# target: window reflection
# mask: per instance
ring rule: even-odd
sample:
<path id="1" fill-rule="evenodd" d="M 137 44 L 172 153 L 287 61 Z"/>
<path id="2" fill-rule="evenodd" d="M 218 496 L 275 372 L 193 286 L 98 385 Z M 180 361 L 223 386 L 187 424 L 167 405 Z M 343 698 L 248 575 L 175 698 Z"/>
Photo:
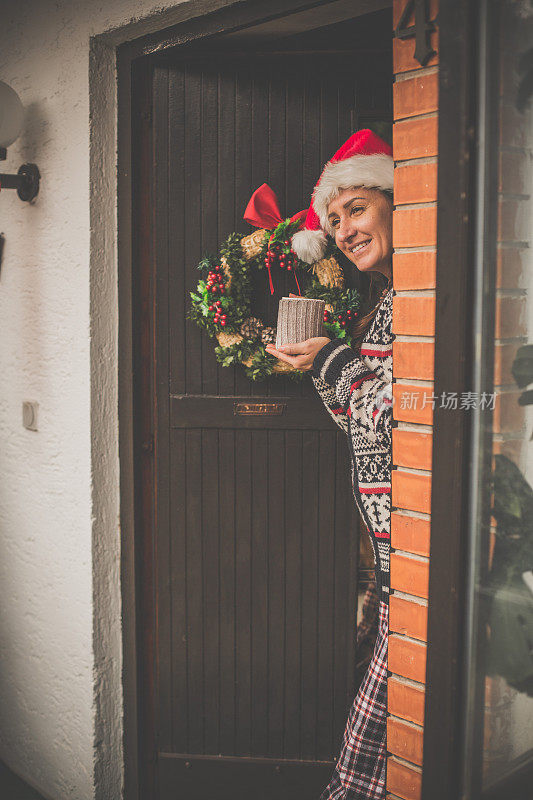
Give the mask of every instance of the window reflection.
<path id="1" fill-rule="evenodd" d="M 533 748 L 533 488 L 533 253 L 532 249 L 533 139 L 533 117 L 531 96 L 533 92 L 533 7 L 531 3 L 508 0 L 497 3 L 498 51 L 498 85 L 493 87 L 498 99 L 498 135 L 497 162 L 491 166 L 498 176 L 497 194 L 489 201 L 497 203 L 496 284 L 493 309 L 495 316 L 494 389 L 497 395 L 493 417 L 492 442 L 492 516 L 489 540 L 488 569 L 478 589 L 485 603 L 486 646 L 484 651 L 485 699 L 483 755 L 483 785 L 487 786 L 508 770 L 510 764 Z"/>

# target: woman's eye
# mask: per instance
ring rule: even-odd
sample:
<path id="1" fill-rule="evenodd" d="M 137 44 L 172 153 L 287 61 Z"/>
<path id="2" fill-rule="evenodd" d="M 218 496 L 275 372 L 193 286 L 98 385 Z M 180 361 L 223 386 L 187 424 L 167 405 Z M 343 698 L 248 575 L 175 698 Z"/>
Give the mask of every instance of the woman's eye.
<path id="1" fill-rule="evenodd" d="M 351 212 L 352 214 L 357 213 L 361 211 L 364 211 L 364 207 L 359 206 L 355 206 L 351 208 Z"/>
<path id="2" fill-rule="evenodd" d="M 339 226 L 340 220 L 337 218 L 333 220 L 332 219 L 331 224 L 333 228 L 337 228 Z"/>

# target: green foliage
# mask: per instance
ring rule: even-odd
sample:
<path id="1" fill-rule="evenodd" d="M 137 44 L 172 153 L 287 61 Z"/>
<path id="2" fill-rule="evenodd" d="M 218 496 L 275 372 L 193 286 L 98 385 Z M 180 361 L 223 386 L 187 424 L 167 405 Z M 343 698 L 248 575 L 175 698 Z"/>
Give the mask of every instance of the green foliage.
<path id="1" fill-rule="evenodd" d="M 346 343 L 349 344 L 351 343 L 351 337 L 348 336 L 346 329 L 341 326 L 336 320 L 335 322 L 331 323 L 325 323 L 325 328 L 328 334 L 331 338 L 335 338 L 346 339 Z"/>
<path id="2" fill-rule="evenodd" d="M 206 274 L 221 262 L 222 256 L 226 259 L 231 275 L 231 284 L 230 291 L 223 295 L 214 295 L 210 293 L 205 278 L 199 280 L 196 291 L 190 293 L 192 302 L 188 317 L 205 329 L 213 337 L 222 330 L 229 333 L 238 333 L 240 326 L 245 318 L 250 315 L 250 306 L 251 283 L 249 272 L 249 264 L 246 260 L 240 243 L 243 236 L 237 233 L 232 233 L 221 247 L 219 257 L 207 256 L 203 258 L 198 266 Z M 214 311 L 209 310 L 210 306 L 214 306 L 216 301 L 220 301 L 222 312 L 228 316 L 224 329 L 214 322 Z"/>
<path id="3" fill-rule="evenodd" d="M 305 292 L 305 297 L 320 299 L 324 300 L 326 304 L 332 305 L 339 314 L 342 311 L 350 310 L 357 311 L 360 306 L 361 300 L 359 293 L 356 289 L 335 287 L 329 287 L 321 285 L 315 275 Z"/>
<path id="4" fill-rule="evenodd" d="M 260 381 L 265 379 L 273 373 L 273 367 L 276 362 L 275 358 L 266 353 L 264 346 L 259 346 L 256 350 L 253 356 L 251 366 L 245 366 L 245 371 L 248 378 L 255 381 Z"/>
<path id="5" fill-rule="evenodd" d="M 326 304 L 332 308 L 331 315 L 331 320 L 325 324 L 325 328 L 329 336 L 336 338 L 345 339 L 347 344 L 351 344 L 351 339 L 346 329 L 340 325 L 339 321 L 333 318 L 341 314 L 345 314 L 349 310 L 357 313 L 361 305 L 361 298 L 359 293 L 356 289 L 324 286 L 318 281 L 317 277 L 313 275 L 312 281 L 308 286 L 305 292 L 305 297 L 320 299 L 324 300 Z"/>
<path id="6" fill-rule="evenodd" d="M 216 257 L 212 255 L 206 254 L 201 260 L 197 266 L 198 270 L 204 273 L 206 273 L 216 265 Z"/>
<path id="7" fill-rule="evenodd" d="M 252 355 L 254 351 L 254 344 L 244 338 L 242 341 L 228 347 L 217 346 L 215 349 L 215 354 L 218 361 L 224 366 L 229 366 L 233 364 L 241 363 Z"/>

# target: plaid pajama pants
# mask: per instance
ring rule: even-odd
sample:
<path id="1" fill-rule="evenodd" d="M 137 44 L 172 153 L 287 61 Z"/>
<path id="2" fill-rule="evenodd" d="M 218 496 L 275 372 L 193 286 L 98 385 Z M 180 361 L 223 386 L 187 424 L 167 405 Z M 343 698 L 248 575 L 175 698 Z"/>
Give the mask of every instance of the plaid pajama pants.
<path id="1" fill-rule="evenodd" d="M 319 800 L 384 800 L 386 793 L 386 735 L 387 689 L 388 611 L 388 605 L 381 601 L 379 607 L 379 628 L 372 659 L 349 713 L 340 755 L 330 782 L 321 795 Z"/>

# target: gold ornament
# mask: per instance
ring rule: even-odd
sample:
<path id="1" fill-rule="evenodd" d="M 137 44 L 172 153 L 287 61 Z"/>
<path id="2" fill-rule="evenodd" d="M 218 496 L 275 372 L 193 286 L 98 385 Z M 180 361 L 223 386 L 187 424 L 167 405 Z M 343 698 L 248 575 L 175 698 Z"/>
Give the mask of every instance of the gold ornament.
<path id="1" fill-rule="evenodd" d="M 267 233 L 266 229 L 258 229 L 251 234 L 245 237 L 241 241 L 241 245 L 245 255 L 246 261 L 258 256 L 262 249 L 265 235 Z"/>
<path id="2" fill-rule="evenodd" d="M 312 265 L 312 270 L 315 274 L 322 285 L 328 287 L 337 287 L 342 288 L 344 285 L 344 277 L 343 270 L 334 257 L 331 257 L 326 259 L 322 259 L 316 262 Z"/>
<path id="3" fill-rule="evenodd" d="M 221 347 L 226 348 L 230 347 L 243 341 L 243 337 L 239 334 L 220 331 L 222 332 L 217 333 L 216 336 L 218 342 Z"/>
<path id="4" fill-rule="evenodd" d="M 231 272 L 228 264 L 226 259 L 223 255 L 220 262 L 226 278 L 225 288 L 228 293 L 230 290 L 232 279 Z"/>
<path id="5" fill-rule="evenodd" d="M 276 363 L 274 364 L 273 369 L 274 372 L 280 374 L 284 373 L 297 372 L 298 370 L 291 365 L 278 359 Z"/>

